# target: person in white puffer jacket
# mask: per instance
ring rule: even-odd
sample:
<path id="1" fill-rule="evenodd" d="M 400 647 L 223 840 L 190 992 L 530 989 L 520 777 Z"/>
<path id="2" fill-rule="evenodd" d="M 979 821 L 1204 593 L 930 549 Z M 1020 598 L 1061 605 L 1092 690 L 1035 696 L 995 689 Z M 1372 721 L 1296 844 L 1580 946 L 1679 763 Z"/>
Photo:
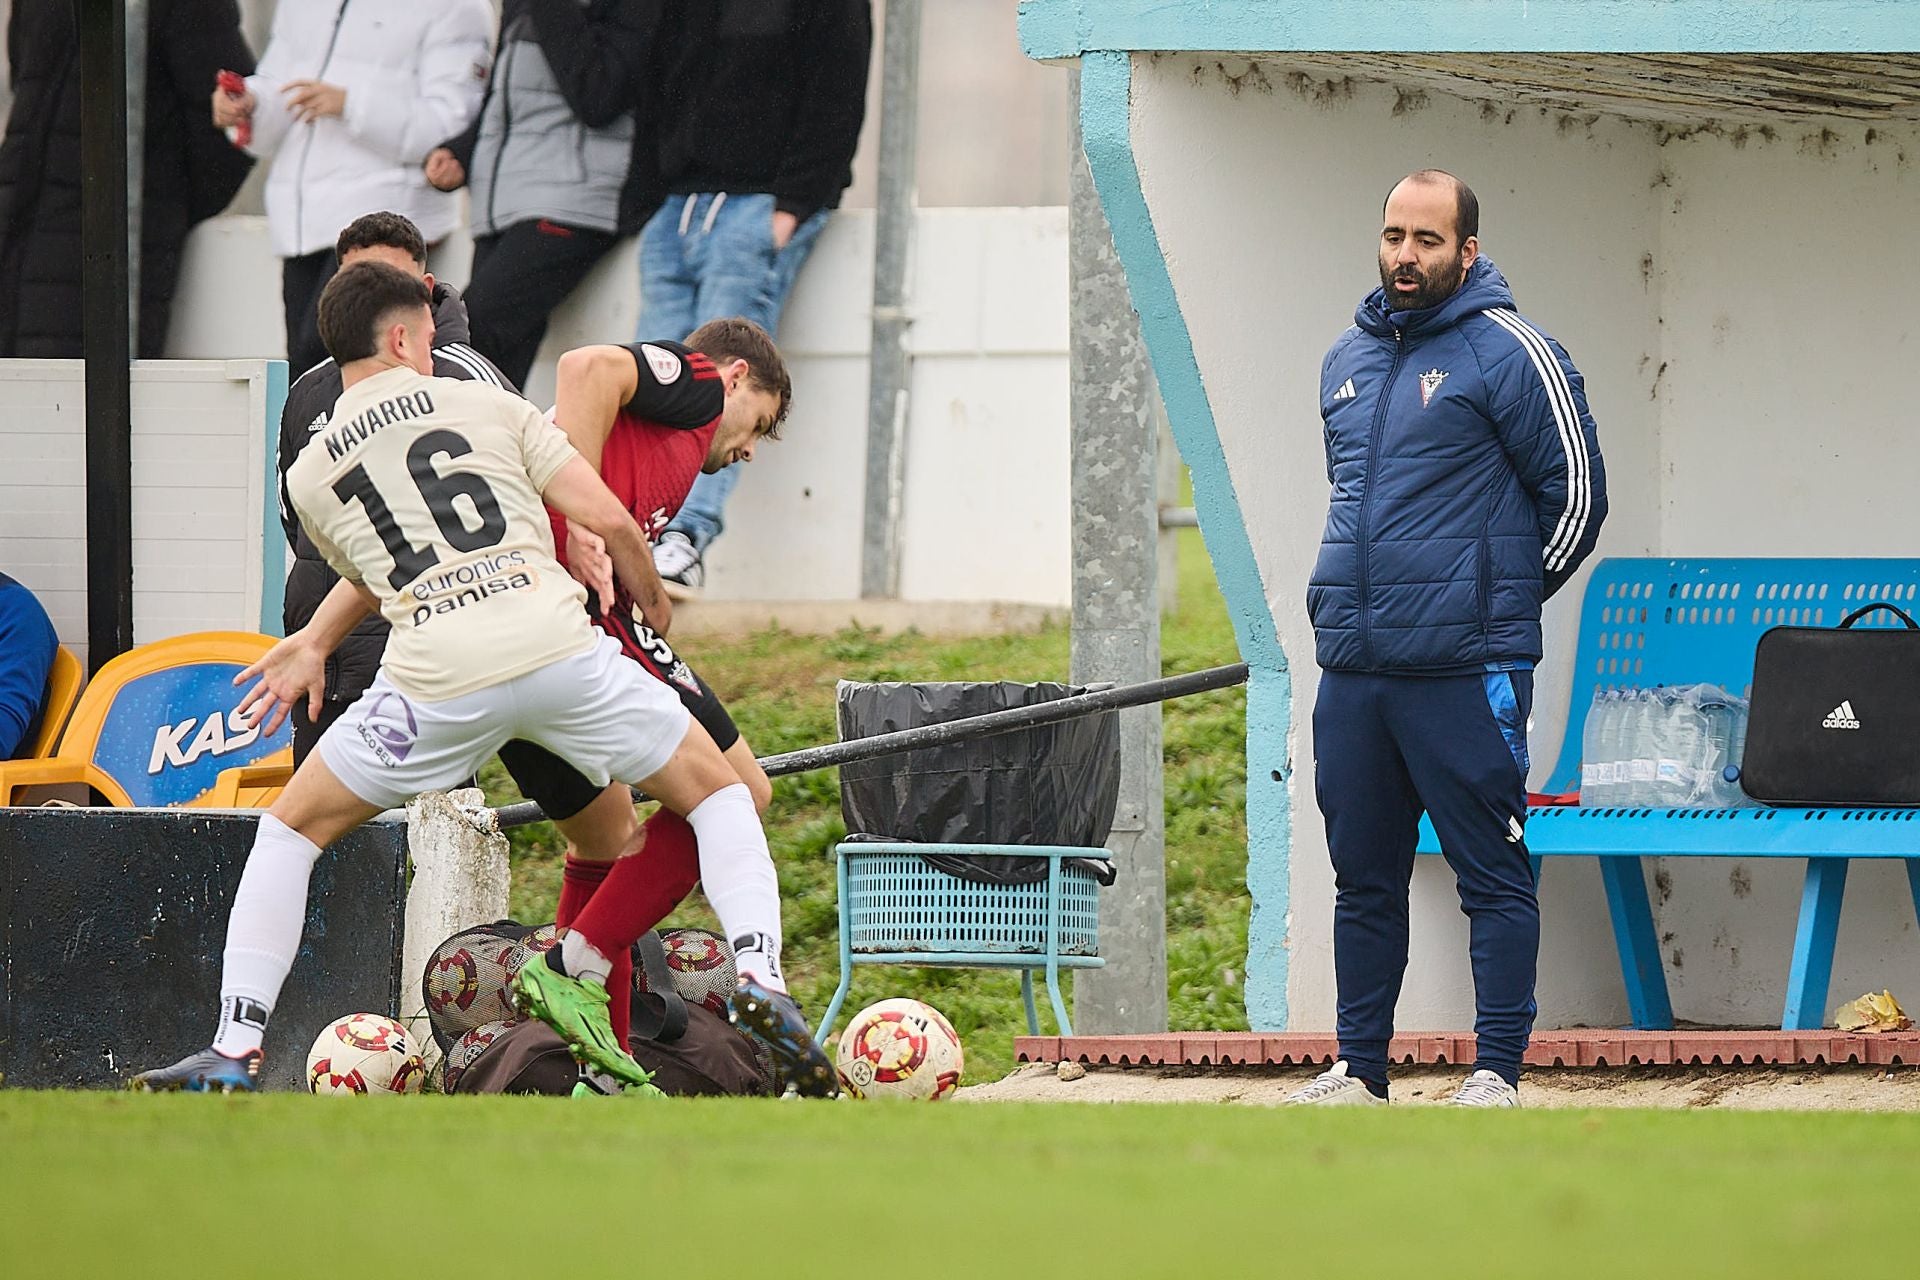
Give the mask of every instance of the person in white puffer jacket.
<path id="1" fill-rule="evenodd" d="M 466 129 L 479 111 L 491 58 L 496 16 L 489 0 L 408 0 L 404 5 L 368 0 L 282 0 L 276 7 L 267 48 L 242 92 L 212 88 L 214 124 L 234 130 L 236 144 L 271 163 L 264 197 L 273 247 L 282 260 L 289 368 L 294 376 L 326 358 L 315 327 L 318 296 L 336 269 L 333 246 L 340 227 L 367 212 L 390 209 L 414 221 L 430 245 L 445 237 L 459 221 L 458 196 L 433 190 L 422 174 L 423 159 L 439 142 Z"/>

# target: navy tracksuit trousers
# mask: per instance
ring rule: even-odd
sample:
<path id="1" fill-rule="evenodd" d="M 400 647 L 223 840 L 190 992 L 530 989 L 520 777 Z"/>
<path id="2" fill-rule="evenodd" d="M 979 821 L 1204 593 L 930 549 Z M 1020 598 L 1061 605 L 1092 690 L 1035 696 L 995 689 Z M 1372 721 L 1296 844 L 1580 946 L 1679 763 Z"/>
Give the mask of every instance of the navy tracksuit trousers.
<path id="1" fill-rule="evenodd" d="M 1313 716 L 1316 796 L 1325 821 L 1336 881 L 1334 940 L 1340 1047 L 1352 1075 L 1383 1086 L 1387 1077 L 1387 1051 L 1408 956 L 1410 884 L 1420 815 L 1430 813 L 1470 923 L 1470 956 L 1475 987 L 1478 1064 L 1516 1084 L 1533 1021 L 1540 913 L 1524 833 L 1527 718 L 1533 701 L 1531 669 L 1433 677 L 1323 671 Z"/>

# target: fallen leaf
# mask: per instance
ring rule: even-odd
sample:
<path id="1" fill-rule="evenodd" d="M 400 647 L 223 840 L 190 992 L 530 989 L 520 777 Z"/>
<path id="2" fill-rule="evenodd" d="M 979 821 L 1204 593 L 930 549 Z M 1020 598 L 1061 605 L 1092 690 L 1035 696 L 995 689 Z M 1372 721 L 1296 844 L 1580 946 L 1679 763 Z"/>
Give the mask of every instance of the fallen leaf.
<path id="1" fill-rule="evenodd" d="M 1835 1026 L 1842 1031 L 1875 1034 L 1910 1029 L 1914 1024 L 1890 991 L 1884 991 L 1877 994 L 1869 993 L 1837 1008 L 1835 1016 Z"/>

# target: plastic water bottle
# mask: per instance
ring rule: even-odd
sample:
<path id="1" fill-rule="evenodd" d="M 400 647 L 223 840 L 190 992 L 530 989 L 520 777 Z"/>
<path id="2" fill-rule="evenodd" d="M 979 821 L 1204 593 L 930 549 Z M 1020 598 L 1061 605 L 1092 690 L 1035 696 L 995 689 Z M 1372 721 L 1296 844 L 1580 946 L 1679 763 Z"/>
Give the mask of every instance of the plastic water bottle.
<path id="1" fill-rule="evenodd" d="M 1670 744 L 1676 764 L 1674 785 L 1669 802 L 1677 806 L 1696 807 L 1710 804 L 1710 781 L 1718 772 L 1713 766 L 1712 715 L 1706 708 L 1711 686 L 1696 685 L 1674 689 Z"/>
<path id="2" fill-rule="evenodd" d="M 1593 757 L 1595 780 L 1590 800 L 1583 792 L 1582 805 L 1589 807 L 1605 807 L 1616 803 L 1618 792 L 1618 734 L 1623 705 L 1621 690 L 1607 689 L 1600 695 L 1599 720 Z"/>
<path id="3" fill-rule="evenodd" d="M 1724 773 L 1730 764 L 1733 721 L 1733 714 L 1722 690 L 1710 688 L 1699 705 L 1705 728 L 1705 746 L 1700 776 L 1696 783 L 1696 803 L 1712 807 L 1726 807 L 1731 804 Z"/>
<path id="4" fill-rule="evenodd" d="M 1654 690 L 1654 740 L 1655 774 L 1650 803 L 1659 806 L 1675 806 L 1684 804 L 1688 788 L 1684 776 L 1686 769 L 1685 761 L 1692 744 L 1692 726 L 1689 721 L 1689 710 L 1683 697 L 1670 687 Z"/>
<path id="5" fill-rule="evenodd" d="M 1613 806 L 1629 805 L 1632 782 L 1632 763 L 1636 749 L 1634 736 L 1639 705 L 1638 690 L 1622 688 L 1616 691 L 1612 721 L 1608 731 L 1608 754 L 1611 758 L 1609 804 Z"/>
<path id="6" fill-rule="evenodd" d="M 1583 726 L 1580 803 L 1584 807 L 1601 807 L 1608 803 L 1608 796 L 1612 789 L 1612 761 L 1607 754 L 1608 741 L 1607 734 L 1619 697 L 1614 690 L 1595 689 Z"/>
<path id="7" fill-rule="evenodd" d="M 1627 779 L 1617 802 L 1630 807 L 1649 806 L 1653 801 L 1656 764 L 1655 701 L 1650 690 L 1629 690 L 1622 728 L 1622 759 L 1627 767 Z"/>

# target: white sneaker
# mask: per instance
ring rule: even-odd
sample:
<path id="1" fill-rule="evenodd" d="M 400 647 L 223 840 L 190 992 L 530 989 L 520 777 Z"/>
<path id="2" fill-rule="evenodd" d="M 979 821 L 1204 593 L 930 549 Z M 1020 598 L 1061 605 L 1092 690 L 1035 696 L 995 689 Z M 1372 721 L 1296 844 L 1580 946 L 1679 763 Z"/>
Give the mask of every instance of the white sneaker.
<path id="1" fill-rule="evenodd" d="M 701 553 L 686 535 L 677 531 L 669 530 L 662 533 L 653 550 L 655 566 L 669 597 L 676 600 L 687 600 L 699 597 L 704 579 Z"/>
<path id="2" fill-rule="evenodd" d="M 1387 1105 L 1387 1099 L 1375 1096 L 1360 1079 L 1348 1075 L 1346 1060 L 1341 1060 L 1308 1084 L 1288 1096 L 1284 1101 L 1284 1105 Z"/>
<path id="3" fill-rule="evenodd" d="M 1466 1107 L 1516 1108 L 1521 1105 L 1517 1088 L 1491 1070 L 1479 1069 L 1470 1074 L 1453 1096 L 1442 1105 Z"/>

